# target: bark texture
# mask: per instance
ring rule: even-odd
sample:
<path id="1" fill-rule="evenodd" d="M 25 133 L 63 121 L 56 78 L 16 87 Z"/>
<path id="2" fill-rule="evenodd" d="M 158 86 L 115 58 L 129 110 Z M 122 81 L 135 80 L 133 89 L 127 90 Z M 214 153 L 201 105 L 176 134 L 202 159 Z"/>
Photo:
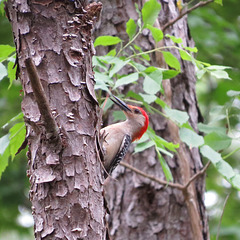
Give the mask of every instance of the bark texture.
<path id="1" fill-rule="evenodd" d="M 117 181 L 109 180 L 106 184 L 106 195 L 110 212 L 109 220 L 110 234 L 115 240 L 121 240 L 125 239 L 134 240 L 141 240 L 172 239 L 181 240 L 204 239 L 209 239 L 206 211 L 203 203 L 205 187 L 205 181 L 204 177 L 199 178 L 193 182 L 185 193 L 179 190 L 160 185 L 136 174 L 120 166 L 113 172 L 113 177 Z M 194 67 L 190 62 L 182 61 L 177 51 L 170 50 L 180 60 L 182 73 L 173 79 L 164 81 L 165 97 L 165 101 L 174 109 L 187 111 L 190 117 L 190 123 L 196 130 L 198 122 L 201 118 L 198 110 L 195 91 L 195 84 L 196 80 Z M 127 41 L 127 35 L 125 32 L 126 23 L 130 17 L 136 20 L 138 16 L 135 10 L 134 3 L 138 3 L 140 8 L 144 5 L 144 1 L 110 0 L 103 0 L 103 9 L 100 27 L 95 30 L 95 36 L 104 35 L 116 35 Z M 166 158 L 174 177 L 174 181 L 182 184 L 186 183 L 191 176 L 203 167 L 198 150 L 194 148 L 190 150 L 183 144 L 181 144 L 177 155 L 172 159 Z M 165 178 L 156 155 L 154 149 L 150 149 L 140 154 L 136 154 L 132 157 L 129 153 L 124 160 L 137 168 L 159 178 Z M 152 126 L 157 133 L 168 141 L 179 142 L 178 130 L 175 125 L 158 115 L 150 115 L 150 121 Z M 193 47 L 194 43 L 191 38 L 187 24 L 187 18 L 186 16 L 164 31 L 177 37 L 181 37 L 185 46 Z M 168 22 L 179 15 L 179 11 L 174 0 L 161 0 L 162 9 L 158 21 L 156 21 L 155 26 L 160 28 Z M 144 50 L 148 50 L 154 48 L 154 42 L 150 35 L 149 31 L 145 29 L 142 37 L 138 38 L 137 43 Z M 159 53 L 151 54 L 152 65 L 159 67 L 165 66 Z M 136 86 L 125 87 L 122 91 L 126 93 L 130 90 L 137 92 L 142 91 L 142 86 L 139 84 Z M 168 46 L 173 44 L 170 39 L 164 39 L 160 46 Z M 104 48 L 99 47 L 97 50 L 97 56 L 106 53 Z"/>
<path id="2" fill-rule="evenodd" d="M 31 185 L 30 197 L 35 225 L 35 239 L 42 239 L 105 239 L 104 210 L 102 192 L 102 183 L 101 174 L 101 166 L 97 158 L 95 142 L 99 121 L 99 109 L 94 90 L 94 81 L 91 60 L 94 50 L 92 46 L 91 33 L 95 11 L 94 6 L 85 6 L 85 10 L 81 7 L 80 2 L 44 0 L 29 1 L 25 0 L 9 0 L 7 4 L 9 18 L 12 24 L 18 59 L 19 73 L 24 92 L 22 107 L 27 127 L 27 137 L 29 148 L 28 154 L 29 166 L 28 173 Z M 31 58 L 36 68 L 36 72 L 41 82 L 42 87 L 51 111 L 48 117 L 52 115 L 61 138 L 59 143 L 54 139 L 51 130 L 46 119 L 42 114 L 48 110 L 39 106 L 38 86 L 36 92 L 32 86 L 24 61 Z"/>

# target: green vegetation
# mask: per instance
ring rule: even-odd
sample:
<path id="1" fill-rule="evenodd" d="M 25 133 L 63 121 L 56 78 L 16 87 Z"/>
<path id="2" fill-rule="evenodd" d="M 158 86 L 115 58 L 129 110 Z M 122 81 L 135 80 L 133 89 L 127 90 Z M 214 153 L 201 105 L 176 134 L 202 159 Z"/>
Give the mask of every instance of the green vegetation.
<path id="1" fill-rule="evenodd" d="M 225 208 L 220 231 L 221 239 L 240 239 L 239 220 L 238 216 L 240 197 L 239 192 L 240 188 L 239 161 L 239 124 L 240 116 L 239 112 L 240 104 L 240 72 L 236 63 L 240 62 L 238 4 L 237 0 L 230 0 L 221 7 L 221 1 L 217 1 L 209 7 L 198 9 L 190 14 L 189 23 L 193 37 L 196 43 L 196 48 L 190 48 L 182 44 L 182 39 L 177 36 L 166 35 L 159 29 L 155 28 L 153 24 L 161 9 L 161 5 L 155 0 L 147 1 L 141 10 L 136 6 L 139 18 L 136 22 L 130 18 L 126 25 L 126 31 L 130 40 L 125 44 L 120 38 L 111 36 L 100 36 L 95 41 L 94 46 L 111 46 L 115 47 L 105 56 L 95 56 L 93 60 L 96 84 L 96 91 L 100 104 L 104 103 L 103 93 L 113 93 L 127 101 L 142 105 L 151 113 L 159 114 L 174 122 L 179 128 L 180 139 L 190 147 L 198 147 L 203 157 L 211 161 L 212 165 L 208 170 L 207 185 L 207 191 L 212 191 L 218 196 L 215 204 L 209 207 L 210 228 L 213 239 L 216 235 L 224 200 L 229 193 L 231 193 Z M 0 126 L 5 126 L 0 129 L 0 178 L 2 174 L 0 185 L 0 205 L 4 207 L 0 214 L 0 233 L 9 230 L 16 230 L 23 234 L 32 231 L 17 224 L 16 220 L 19 215 L 19 206 L 30 207 L 27 198 L 23 193 L 27 191 L 27 180 L 25 176 L 26 164 L 25 151 L 16 157 L 16 153 L 24 140 L 25 132 L 23 117 L 20 112 L 21 88 L 19 80 L 14 80 L 16 68 L 13 68 L 15 59 L 14 48 L 8 45 L 13 41 L 9 38 L 0 39 L 0 69 L 0 109 L 1 115 Z M 170 79 L 178 75 L 182 71 L 178 59 L 169 51 L 170 47 L 176 49 L 184 61 L 190 61 L 196 66 L 198 79 L 197 88 L 198 102 L 205 120 L 203 124 L 199 122 L 198 127 L 203 136 L 195 132 L 188 122 L 189 117 L 187 113 L 171 108 L 161 98 L 157 97 L 157 93 L 165 94 L 161 83 L 166 79 Z M 173 177 L 162 153 L 172 157 L 179 145 L 167 141 L 156 135 L 150 127 L 147 132 L 135 148 L 135 152 L 139 152 L 154 146 L 167 180 L 172 181 Z M 156 44 L 164 38 L 171 38 L 172 46 L 156 48 L 146 52 L 133 42 L 142 34 L 144 28 L 149 29 Z M 143 79 L 143 92 L 138 94 L 130 91 L 126 96 L 121 95 L 119 90 L 122 86 L 137 83 L 138 79 Z M 150 65 L 150 54 L 156 51 L 162 53 L 165 61 L 170 69 L 158 68 Z M 131 67 L 134 71 L 128 75 L 121 74 L 121 70 L 126 66 Z M 0 29 L 10 29 L 5 17 L 1 16 L 0 24 L 6 27 Z M 123 117 L 120 113 L 114 113 L 115 121 Z M 112 105 L 111 101 L 107 101 L 104 110 L 106 111 Z M 161 112 L 149 104 L 156 103 L 162 110 Z M 9 162 L 10 158 L 15 162 Z"/>

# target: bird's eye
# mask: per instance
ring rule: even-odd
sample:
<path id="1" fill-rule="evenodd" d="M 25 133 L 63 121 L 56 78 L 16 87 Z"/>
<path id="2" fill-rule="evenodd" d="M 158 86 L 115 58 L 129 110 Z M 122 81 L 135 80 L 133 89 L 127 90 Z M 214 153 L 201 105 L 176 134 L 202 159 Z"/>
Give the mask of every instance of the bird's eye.
<path id="1" fill-rule="evenodd" d="M 140 114 L 142 112 L 138 109 L 134 109 L 134 113 L 136 114 Z"/>

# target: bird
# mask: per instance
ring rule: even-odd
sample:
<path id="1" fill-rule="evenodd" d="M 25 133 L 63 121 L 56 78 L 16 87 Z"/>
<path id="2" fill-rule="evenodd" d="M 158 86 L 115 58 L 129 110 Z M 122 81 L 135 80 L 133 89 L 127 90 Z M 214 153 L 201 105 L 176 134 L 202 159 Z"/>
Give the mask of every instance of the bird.
<path id="1" fill-rule="evenodd" d="M 103 165 L 106 171 L 104 174 L 105 179 L 114 172 L 113 171 L 120 162 L 123 159 L 127 152 L 131 143 L 135 141 L 140 139 L 147 130 L 149 123 L 149 118 L 146 112 L 140 107 L 129 105 L 127 105 L 124 101 L 113 95 L 110 98 L 124 113 L 126 117 L 125 121 L 109 125 L 105 127 L 100 130 L 100 136 L 102 137 Z"/>

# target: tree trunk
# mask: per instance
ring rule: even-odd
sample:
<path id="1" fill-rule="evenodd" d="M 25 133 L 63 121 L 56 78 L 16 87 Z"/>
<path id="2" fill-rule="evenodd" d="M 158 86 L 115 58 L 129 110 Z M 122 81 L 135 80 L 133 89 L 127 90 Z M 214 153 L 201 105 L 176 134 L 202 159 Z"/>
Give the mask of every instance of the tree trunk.
<path id="1" fill-rule="evenodd" d="M 198 177 L 184 192 L 174 188 L 163 186 L 122 167 L 118 166 L 113 175 L 116 181 L 110 179 L 106 184 L 106 196 L 110 213 L 109 219 L 110 235 L 116 240 L 121 240 L 125 239 L 134 240 L 172 239 L 176 240 L 209 239 L 206 211 L 204 205 L 205 177 Z M 192 63 L 186 61 L 182 61 L 177 51 L 170 50 L 178 59 L 181 64 L 182 73 L 173 79 L 164 81 L 165 96 L 162 96 L 167 103 L 174 109 L 182 110 L 188 112 L 190 118 L 189 122 L 196 131 L 197 124 L 201 117 L 198 110 L 195 91 L 195 84 L 196 80 L 194 67 Z M 127 35 L 125 32 L 126 23 L 130 17 L 136 20 L 138 16 L 135 9 L 134 2 L 125 0 L 120 1 L 114 0 L 103 0 L 103 9 L 100 27 L 95 30 L 95 36 L 106 35 L 116 35 L 127 41 Z M 166 158 L 174 177 L 174 182 L 185 184 L 193 174 L 202 169 L 202 164 L 199 152 L 196 148 L 189 149 L 181 142 L 178 152 L 173 159 Z M 143 153 L 132 155 L 128 154 L 124 159 L 135 167 L 149 174 L 161 178 L 165 178 L 154 149 L 143 151 Z M 176 143 L 180 142 L 177 127 L 169 121 L 158 115 L 150 115 L 151 124 L 156 132 L 158 134 L 167 140 Z M 184 46 L 194 47 L 194 43 L 190 36 L 187 24 L 187 17 L 185 16 L 173 25 L 166 29 L 166 33 L 182 38 Z M 154 26 L 161 28 L 167 23 L 179 15 L 179 11 L 174 0 L 161 1 L 162 8 L 160 15 Z M 150 36 L 149 31 L 145 29 L 142 36 L 137 39 L 137 44 L 144 50 L 154 49 L 154 42 Z M 151 55 L 152 60 L 151 64 L 158 67 L 163 67 L 164 63 L 160 54 L 156 53 Z M 127 86 L 122 91 L 126 93 L 130 90 L 137 92 L 142 91 L 139 83 L 137 86 Z M 164 46 L 172 45 L 171 40 L 165 38 L 160 44 Z M 97 55 L 106 54 L 106 48 L 97 48 Z M 141 9 L 145 1 L 137 1 Z"/>
<path id="2" fill-rule="evenodd" d="M 94 4 L 82 7 L 79 2 L 50 0 L 46 1 L 9 0 L 7 4 L 8 15 L 12 25 L 17 50 L 19 73 L 23 88 L 24 96 L 22 103 L 22 108 L 25 118 L 27 129 L 27 139 L 29 147 L 28 155 L 29 165 L 28 173 L 31 185 L 30 197 L 35 225 L 35 239 L 105 239 L 104 213 L 102 190 L 101 165 L 97 158 L 96 141 L 96 134 L 99 127 L 99 109 L 94 90 L 94 83 L 91 60 L 93 53 L 91 34 L 93 19 L 101 8 L 100 4 Z"/>

